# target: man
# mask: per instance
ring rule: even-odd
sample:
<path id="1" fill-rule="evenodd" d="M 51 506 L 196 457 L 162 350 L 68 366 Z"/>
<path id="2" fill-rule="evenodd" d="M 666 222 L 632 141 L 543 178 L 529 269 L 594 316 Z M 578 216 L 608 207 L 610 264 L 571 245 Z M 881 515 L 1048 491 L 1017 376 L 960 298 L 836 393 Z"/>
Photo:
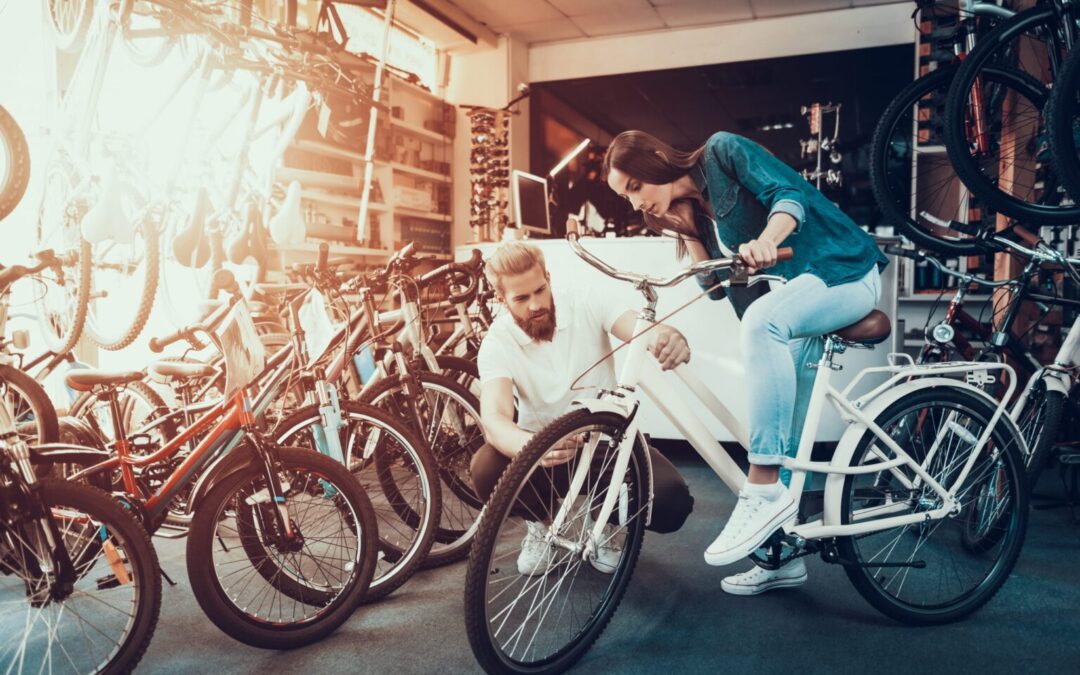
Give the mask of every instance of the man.
<path id="1" fill-rule="evenodd" d="M 625 342 L 631 338 L 637 314 L 614 307 L 589 291 L 553 293 L 542 253 L 535 245 L 511 241 L 500 246 L 486 263 L 486 275 L 508 312 L 497 319 L 482 342 L 478 362 L 481 385 L 481 413 L 487 444 L 474 455 L 471 466 L 473 480 L 481 499 L 487 501 L 503 471 L 537 431 L 570 409 L 574 398 L 595 396 L 597 388 L 614 388 L 615 380 L 611 359 L 604 360 L 580 380 L 577 392 L 570 389 L 576 379 L 610 352 L 609 332 Z M 542 539 L 538 521 L 550 519 L 547 504 L 553 502 L 551 490 L 564 490 L 569 481 L 567 463 L 576 456 L 578 443 L 568 442 L 551 450 L 541 461 L 544 476 L 534 475 L 532 495 L 519 498 L 519 507 L 529 522 L 518 560 L 520 574 L 543 575 L 554 565 L 550 549 Z M 686 485 L 673 465 L 656 451 L 651 451 L 654 501 L 651 529 L 661 532 L 677 531 L 692 509 L 693 500 Z M 650 339 L 652 351 L 665 370 L 689 361 L 690 351 L 685 338 L 676 329 L 660 324 L 641 339 Z M 613 573 L 621 552 L 613 546 L 602 545 L 591 565 L 600 572 Z"/>

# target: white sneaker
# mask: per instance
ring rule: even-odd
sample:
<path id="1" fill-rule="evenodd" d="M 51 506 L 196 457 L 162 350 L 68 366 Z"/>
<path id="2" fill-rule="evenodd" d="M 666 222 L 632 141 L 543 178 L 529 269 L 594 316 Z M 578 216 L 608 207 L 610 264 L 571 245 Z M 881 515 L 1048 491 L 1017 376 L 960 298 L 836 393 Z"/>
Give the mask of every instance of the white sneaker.
<path id="1" fill-rule="evenodd" d="M 744 596 L 757 595 L 775 589 L 801 586 L 807 579 L 807 573 L 804 561 L 800 557 L 775 570 L 769 570 L 756 566 L 745 572 L 724 578 L 721 583 L 722 590 L 728 594 Z"/>
<path id="2" fill-rule="evenodd" d="M 589 561 L 593 568 L 604 574 L 613 574 L 619 563 L 622 553 L 621 541 L 618 541 L 621 528 L 608 524 L 603 528 L 600 542 L 594 555 Z M 593 523 L 591 518 L 587 517 L 585 523 L 586 530 L 591 530 Z"/>
<path id="3" fill-rule="evenodd" d="M 527 576 L 541 576 L 547 574 L 555 565 L 555 550 L 545 540 L 544 526 L 538 523 L 530 521 L 527 524 L 527 532 L 522 541 L 521 550 L 518 557 L 517 564 L 519 574 Z"/>
<path id="4" fill-rule="evenodd" d="M 748 556 L 768 539 L 770 535 L 797 515 L 797 506 L 785 486 L 781 495 L 773 500 L 741 492 L 736 507 L 721 533 L 706 550 L 704 557 L 707 565 L 720 566 L 731 564 Z"/>

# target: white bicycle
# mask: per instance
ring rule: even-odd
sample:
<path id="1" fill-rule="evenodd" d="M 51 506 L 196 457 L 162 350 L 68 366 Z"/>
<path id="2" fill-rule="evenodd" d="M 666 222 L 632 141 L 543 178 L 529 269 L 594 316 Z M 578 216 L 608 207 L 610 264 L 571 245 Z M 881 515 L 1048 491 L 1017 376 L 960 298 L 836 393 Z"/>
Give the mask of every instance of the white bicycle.
<path id="1" fill-rule="evenodd" d="M 973 385 L 1009 373 L 1009 399 L 1015 379 L 1006 364 L 961 362 L 919 366 L 903 355 L 890 356 L 890 365 L 865 369 L 841 392 L 829 384 L 838 353 L 883 342 L 891 332 L 887 317 L 876 310 L 861 321 L 826 337 L 797 456 L 783 462 L 792 472 L 790 491 L 801 507 L 797 520 L 773 534 L 766 546 L 767 554 L 750 556 L 760 566 L 774 568 L 797 556 L 819 553 L 826 562 L 841 564 L 859 593 L 884 614 L 909 624 L 937 624 L 961 618 L 987 602 L 1005 581 L 1015 563 L 1026 532 L 1028 493 L 1024 475 L 1023 440 L 1002 405 Z M 581 402 L 537 434 L 507 468 L 484 511 L 468 566 L 465 590 L 466 629 L 475 657 L 488 673 L 551 673 L 564 671 L 583 655 L 606 627 L 628 586 L 651 513 L 652 469 L 636 412 L 644 392 L 673 423 L 725 484 L 738 493 L 746 479 L 744 473 L 675 391 L 671 379 L 676 376 L 746 447 L 749 439 L 744 426 L 685 365 L 664 374 L 640 337 L 632 341 L 615 389 Z M 655 321 L 656 291 L 699 273 L 726 269 L 730 274 L 725 286 L 783 279 L 767 275 L 749 276 L 737 257 L 701 262 L 666 280 L 616 270 L 586 251 L 571 234 L 569 242 L 579 256 L 607 275 L 633 284 L 647 299 L 633 334 L 639 337 Z M 550 554 L 547 574 L 520 575 L 516 562 L 529 521 L 541 524 Z M 826 400 L 848 425 L 830 461 L 811 461 L 811 451 Z M 554 469 L 541 469 L 539 462 L 552 446 L 573 439 L 580 445 L 575 460 Z M 622 551 L 613 573 L 601 574 L 592 564 L 599 546 Z M 887 379 L 859 397 L 852 396 L 859 383 L 876 374 Z M 808 490 L 807 473 L 825 474 L 824 490 Z"/>

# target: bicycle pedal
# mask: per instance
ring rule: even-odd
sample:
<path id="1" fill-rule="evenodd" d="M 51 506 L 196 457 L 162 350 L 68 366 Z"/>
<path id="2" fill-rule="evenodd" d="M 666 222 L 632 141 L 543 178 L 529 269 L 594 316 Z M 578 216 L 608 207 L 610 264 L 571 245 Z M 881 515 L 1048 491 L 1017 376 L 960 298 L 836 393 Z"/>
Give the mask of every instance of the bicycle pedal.
<path id="1" fill-rule="evenodd" d="M 1080 449 L 1069 448 L 1069 449 L 1060 450 L 1057 456 L 1060 464 L 1067 465 L 1076 465 L 1080 464 Z"/>
<path id="2" fill-rule="evenodd" d="M 121 585 L 120 581 L 115 574 L 111 574 L 97 579 L 96 584 L 98 590 L 107 590 L 117 588 Z"/>

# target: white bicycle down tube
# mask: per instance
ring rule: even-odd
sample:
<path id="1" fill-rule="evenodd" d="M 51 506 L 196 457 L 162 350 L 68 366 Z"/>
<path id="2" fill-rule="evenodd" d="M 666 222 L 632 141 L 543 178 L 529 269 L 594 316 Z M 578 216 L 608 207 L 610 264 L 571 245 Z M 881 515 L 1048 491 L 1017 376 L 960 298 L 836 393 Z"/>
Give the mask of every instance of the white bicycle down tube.
<path id="1" fill-rule="evenodd" d="M 702 421 L 695 416 L 664 376 L 655 360 L 649 357 L 642 364 L 638 374 L 640 387 L 683 436 L 692 445 L 727 486 L 736 493 L 740 491 L 746 479 L 745 474 L 718 442 Z"/>

